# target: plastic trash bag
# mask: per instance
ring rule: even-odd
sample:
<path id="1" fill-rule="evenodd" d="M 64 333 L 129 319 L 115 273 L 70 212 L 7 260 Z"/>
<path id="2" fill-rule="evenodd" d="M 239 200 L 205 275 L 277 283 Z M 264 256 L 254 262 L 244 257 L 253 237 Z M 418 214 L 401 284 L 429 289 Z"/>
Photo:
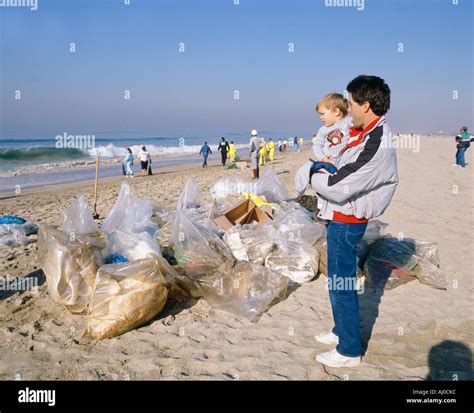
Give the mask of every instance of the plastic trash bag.
<path id="1" fill-rule="evenodd" d="M 80 194 L 65 211 L 64 216 L 62 230 L 67 233 L 74 233 L 81 234 L 98 231 L 91 211 L 83 194 Z"/>
<path id="2" fill-rule="evenodd" d="M 319 258 L 319 254 L 315 248 L 312 245 L 295 243 L 289 245 L 279 246 L 277 250 L 269 254 L 265 260 L 265 266 L 273 270 L 277 273 L 283 275 L 292 281 L 300 284 L 311 281 L 318 274 Z"/>
<path id="3" fill-rule="evenodd" d="M 415 275 L 421 283 L 434 287 L 434 288 L 446 290 L 447 288 L 447 284 L 445 276 L 439 267 L 438 245 L 435 243 L 415 240 L 415 252 L 418 258 L 419 256 L 418 262 L 414 270 Z"/>
<path id="4" fill-rule="evenodd" d="M 130 261 L 132 261 L 140 259 L 151 258 L 155 256 L 162 258 L 162 254 L 159 246 L 149 233 L 145 232 L 141 233 L 129 233 L 121 231 L 114 231 L 106 234 L 108 239 L 107 248 L 102 252 L 105 259 L 115 254 L 122 255 Z"/>
<path id="5" fill-rule="evenodd" d="M 134 194 L 127 182 L 122 182 L 121 189 L 118 199 L 107 217 L 104 221 L 101 228 L 104 231 L 109 232 L 117 230 L 134 233 L 148 232 L 153 236 L 158 226 L 151 220 L 153 212 L 150 200 L 146 198 L 137 198 Z"/>
<path id="6" fill-rule="evenodd" d="M 313 245 L 321 238 L 325 236 L 326 232 L 326 228 L 324 224 L 318 223 L 313 220 L 310 212 L 306 210 L 296 203 L 292 202 L 282 204 L 281 209 L 276 215 L 274 221 L 271 225 L 277 229 L 277 236 L 274 241 L 280 244 L 291 244 L 295 242 L 301 242 Z"/>
<path id="7" fill-rule="evenodd" d="M 160 260 L 152 258 L 117 264 L 104 265 L 98 272 L 91 304 L 91 311 L 88 317 L 85 335 L 97 339 L 104 339 L 116 336 L 131 330 L 153 319 L 164 307 L 167 301 L 170 282 L 162 272 Z"/>
<path id="8" fill-rule="evenodd" d="M 236 225 L 225 232 L 223 239 L 235 258 L 242 261 L 248 261 L 256 264 L 263 265 L 265 259 L 276 247 L 274 240 L 277 231 L 269 225 L 261 226 L 253 224 L 243 226 Z"/>
<path id="9" fill-rule="evenodd" d="M 202 228 L 197 226 L 182 212 L 177 212 L 174 218 L 173 227 L 171 238 L 178 264 L 183 267 L 186 274 L 191 277 L 196 277 L 205 274 L 221 265 L 227 260 L 233 260 L 232 255 L 221 239 L 210 231 L 206 231 Z"/>
<path id="10" fill-rule="evenodd" d="M 210 190 L 211 197 L 218 200 L 220 199 L 224 199 L 230 196 L 235 197 L 235 196 L 239 197 L 243 192 L 252 193 L 256 193 L 257 185 L 255 182 L 246 181 L 242 179 L 235 176 L 231 176 L 231 177 L 218 180 L 213 186 Z"/>
<path id="11" fill-rule="evenodd" d="M 278 178 L 276 172 L 271 168 L 269 168 L 262 177 L 257 183 L 256 188 L 256 192 L 248 191 L 244 191 L 266 196 L 267 202 L 276 203 L 280 203 L 289 199 L 291 199 L 285 187 L 281 183 Z"/>
<path id="12" fill-rule="evenodd" d="M 286 298 L 286 293 L 289 279 L 263 266 L 240 260 L 233 268 L 231 263 L 226 263 L 205 277 L 199 279 L 198 282 L 202 290 L 203 296 L 212 308 L 227 312 L 254 322 L 258 320 L 265 311 L 272 305 Z"/>
<path id="13" fill-rule="evenodd" d="M 418 261 L 415 255 L 415 244 L 414 240 L 408 239 L 399 239 L 392 237 L 382 237 L 373 241 L 370 245 L 369 250 L 364 265 L 364 272 L 371 287 L 379 289 L 392 289 L 415 279 L 412 271 L 416 265 Z"/>
<path id="14" fill-rule="evenodd" d="M 369 243 L 375 240 L 376 239 L 386 236 L 390 236 L 390 234 L 386 232 L 386 227 L 387 229 L 388 224 L 378 220 L 374 219 L 375 220 L 369 220 L 363 238 Z"/>
<path id="15" fill-rule="evenodd" d="M 190 208 L 198 208 L 201 202 L 201 198 L 199 186 L 193 177 L 189 177 L 186 183 L 183 191 L 180 195 L 177 202 L 177 210 L 185 209 Z"/>
<path id="16" fill-rule="evenodd" d="M 106 246 L 106 235 L 100 232 L 81 234 L 73 231 L 69 234 L 46 225 L 42 225 L 39 230 L 38 241 L 39 254 L 41 267 L 46 276 L 48 291 L 52 300 L 64 306 L 74 313 L 86 312 L 92 292 L 97 270 L 105 263 L 101 252 Z"/>
<path id="17" fill-rule="evenodd" d="M 32 221 L 16 216 L 1 216 L 0 225 L 0 247 L 27 245 L 28 241 L 27 236 L 38 233 L 38 228 Z"/>

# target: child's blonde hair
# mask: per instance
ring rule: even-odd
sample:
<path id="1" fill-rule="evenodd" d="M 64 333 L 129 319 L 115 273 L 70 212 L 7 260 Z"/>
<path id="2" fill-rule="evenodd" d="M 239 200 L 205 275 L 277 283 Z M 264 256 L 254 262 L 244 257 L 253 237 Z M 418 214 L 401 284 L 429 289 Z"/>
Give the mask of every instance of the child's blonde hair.
<path id="1" fill-rule="evenodd" d="M 348 103 L 342 94 L 336 93 L 332 93 L 327 95 L 320 100 L 316 106 L 316 111 L 319 112 L 319 108 L 323 106 L 327 108 L 332 111 L 336 109 L 340 110 L 343 116 L 346 116 L 348 113 Z"/>

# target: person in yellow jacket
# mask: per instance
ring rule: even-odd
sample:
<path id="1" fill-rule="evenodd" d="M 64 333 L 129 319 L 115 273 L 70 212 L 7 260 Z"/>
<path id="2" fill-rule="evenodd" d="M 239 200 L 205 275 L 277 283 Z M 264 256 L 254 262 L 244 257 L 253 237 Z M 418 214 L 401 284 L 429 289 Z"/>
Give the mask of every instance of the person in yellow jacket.
<path id="1" fill-rule="evenodd" d="M 236 154 L 236 149 L 234 144 L 232 140 L 229 146 L 228 155 L 230 162 L 235 162 Z"/>
<path id="2" fill-rule="evenodd" d="M 274 159 L 275 145 L 272 139 L 273 138 L 270 138 L 268 144 L 267 143 L 268 153 L 267 158 L 269 162 L 273 161 Z"/>
<path id="3" fill-rule="evenodd" d="M 299 139 L 301 149 L 303 149 L 304 144 L 304 140 L 301 136 L 300 141 Z"/>
<path id="4" fill-rule="evenodd" d="M 267 152 L 267 146 L 264 140 L 262 139 L 260 143 L 260 157 L 259 164 L 260 166 L 264 166 Z"/>

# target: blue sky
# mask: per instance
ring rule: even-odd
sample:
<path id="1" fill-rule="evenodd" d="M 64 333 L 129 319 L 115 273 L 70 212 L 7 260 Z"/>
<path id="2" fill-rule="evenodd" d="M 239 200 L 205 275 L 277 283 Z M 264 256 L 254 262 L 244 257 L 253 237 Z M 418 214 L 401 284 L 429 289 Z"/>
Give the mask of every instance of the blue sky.
<path id="1" fill-rule="evenodd" d="M 131 5 L 124 5 L 124 0 L 38 0 L 38 11 L 17 7 L 0 7 L 0 79 L 1 83 L 0 134 L 4 137 L 54 136 L 58 133 L 101 133 L 156 136 L 216 136 L 233 132 L 244 132 L 254 128 L 272 133 L 309 135 L 321 126 L 313 108 L 320 97 L 332 91 L 342 92 L 350 80 L 359 74 L 374 74 L 385 78 L 392 90 L 392 106 L 388 116 L 394 132 L 456 132 L 462 124 L 472 128 L 473 77 L 472 38 L 473 7 L 471 0 L 459 0 L 459 5 L 453 5 L 453 0 L 365 0 L 362 12 L 355 7 L 327 7 L 324 0 L 240 0 L 240 5 L 234 5 L 232 0 L 131 0 Z M 76 43 L 76 53 L 69 53 L 70 42 Z M 14 100 L 16 89 L 22 92 L 22 100 Z M 184 41 L 186 51 L 179 54 L 178 45 Z M 130 90 L 131 100 L 124 100 L 124 90 Z M 288 43 L 294 43 L 295 51 L 288 53 Z M 397 52 L 400 41 L 404 44 L 404 53 Z M 234 90 L 239 90 L 240 100 L 234 100 Z M 453 90 L 458 90 L 458 99 L 453 99 Z"/>

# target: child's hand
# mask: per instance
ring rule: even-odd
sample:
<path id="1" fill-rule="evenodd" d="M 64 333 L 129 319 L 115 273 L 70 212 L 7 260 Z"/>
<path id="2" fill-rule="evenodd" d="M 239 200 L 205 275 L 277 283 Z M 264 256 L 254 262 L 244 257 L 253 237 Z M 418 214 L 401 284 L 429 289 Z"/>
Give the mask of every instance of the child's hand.
<path id="1" fill-rule="evenodd" d="M 330 158 L 333 156 L 329 154 L 325 156 L 324 156 L 321 161 L 321 162 L 330 163 L 331 163 Z"/>

